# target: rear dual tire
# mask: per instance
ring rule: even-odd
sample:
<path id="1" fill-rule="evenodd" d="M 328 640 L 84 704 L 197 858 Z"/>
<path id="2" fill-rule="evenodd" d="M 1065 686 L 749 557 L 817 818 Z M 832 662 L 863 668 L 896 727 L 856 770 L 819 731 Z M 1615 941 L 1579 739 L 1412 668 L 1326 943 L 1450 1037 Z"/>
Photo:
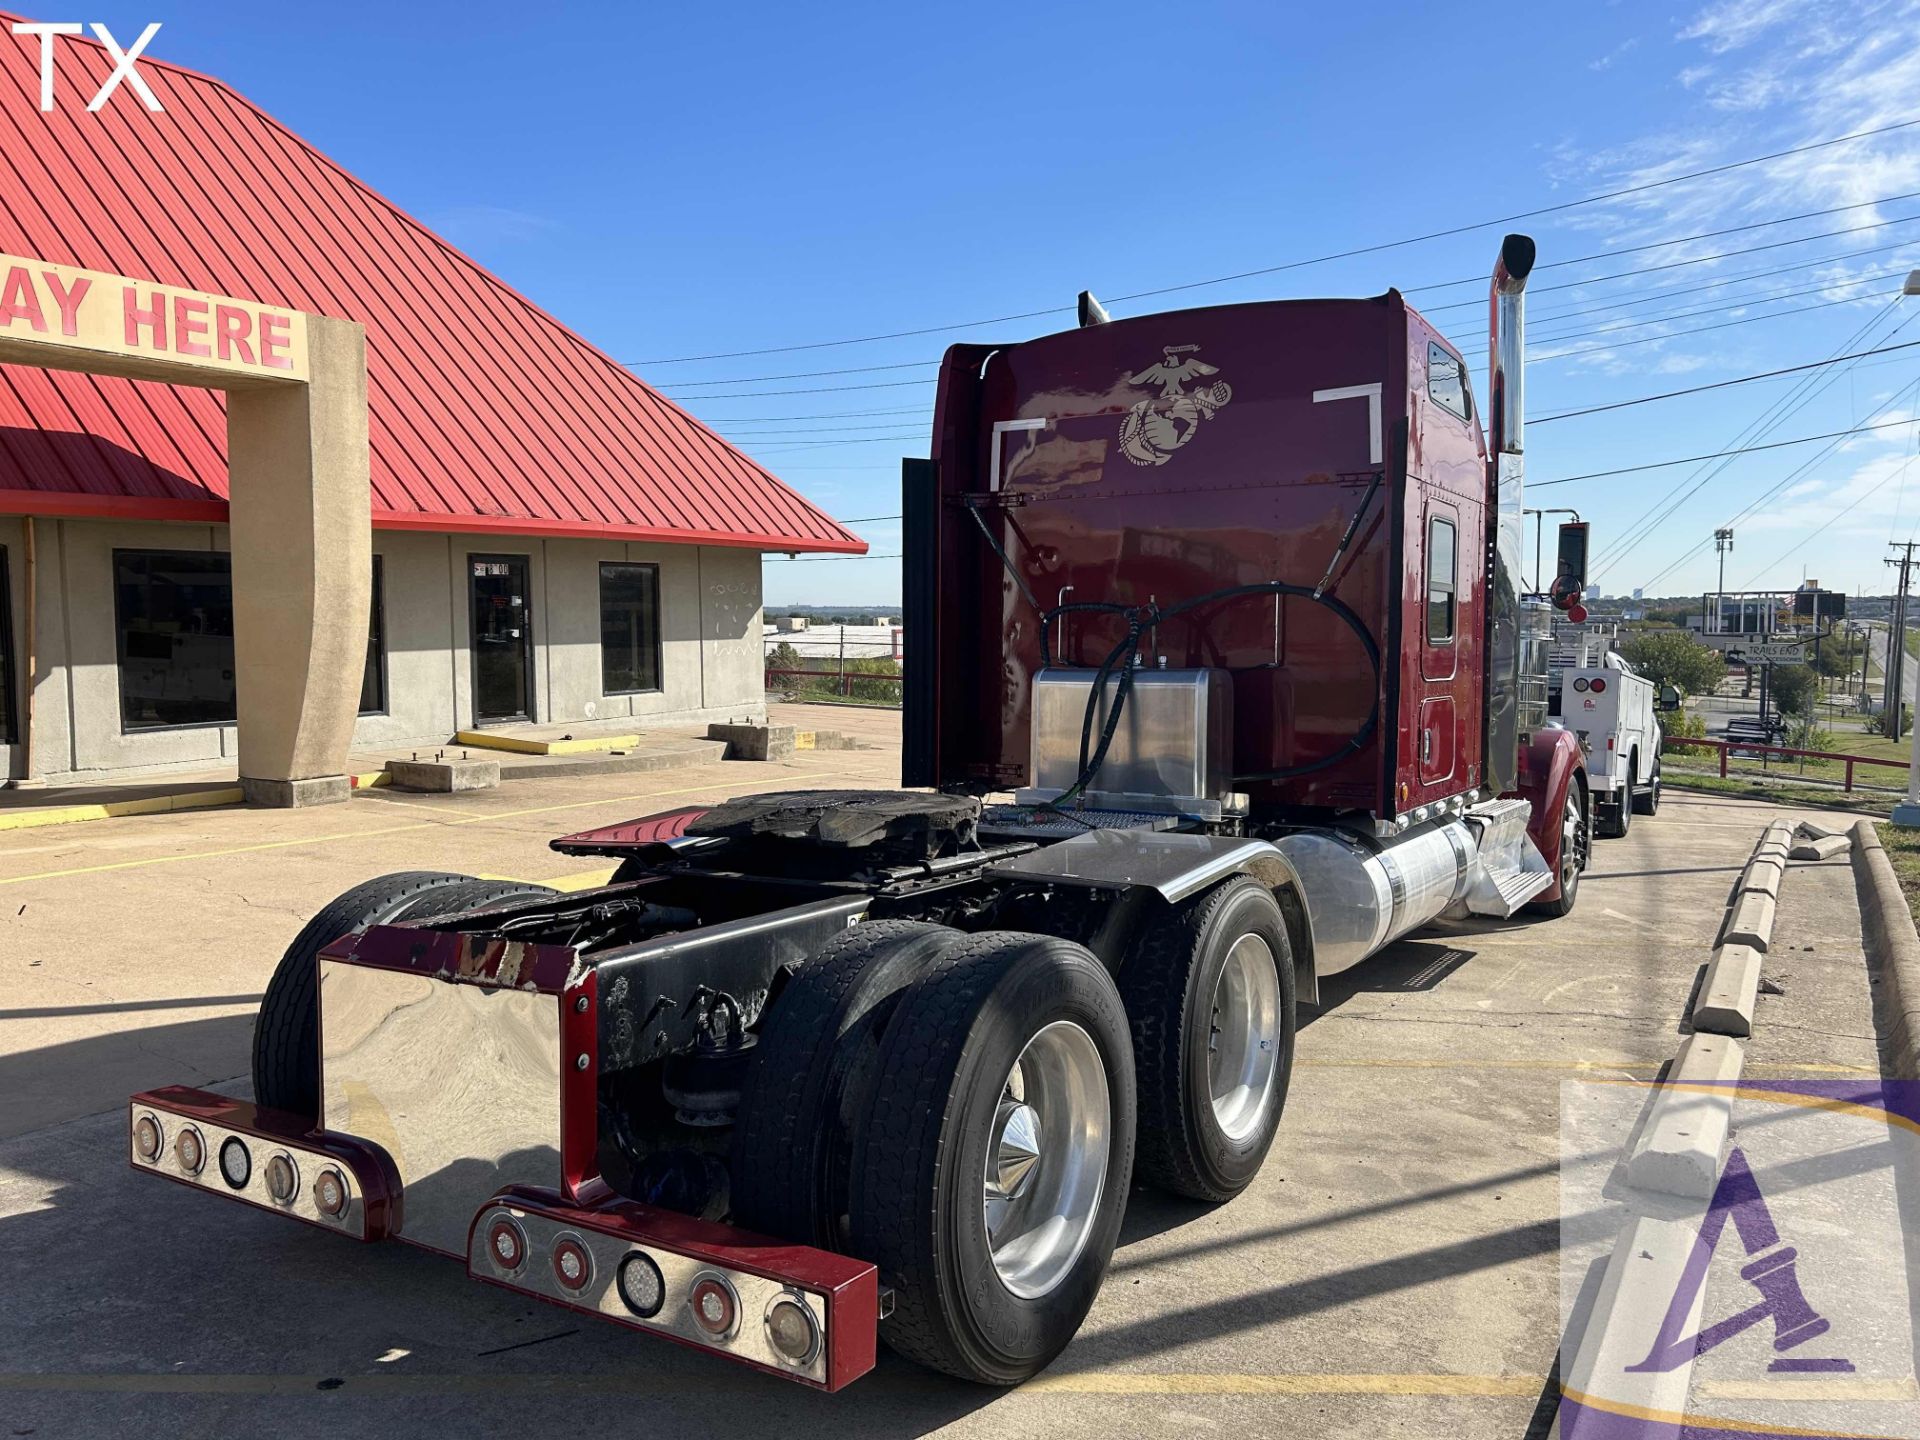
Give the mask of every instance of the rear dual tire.
<path id="1" fill-rule="evenodd" d="M 1133 1166 L 1135 1130 L 1131 1043 L 1123 1004 L 1106 969 L 1084 946 L 1051 936 L 989 932 L 967 936 L 903 993 L 881 1043 L 871 1108 L 855 1144 L 850 1199 L 850 1249 L 873 1260 L 896 1293 L 895 1310 L 880 1330 L 891 1349 L 932 1368 L 989 1385 L 1014 1385 L 1036 1374 L 1070 1342 L 1096 1298 L 1117 1240 Z"/>
<path id="2" fill-rule="evenodd" d="M 1083 947 L 1065 939 L 1020 933 L 967 933 L 914 922 L 875 922 L 850 931 L 791 975 L 769 1011 L 745 1090 L 734 1145 L 734 1220 L 740 1226 L 869 1258 L 896 1298 L 879 1332 L 890 1348 L 920 1363 L 981 1384 L 1014 1385 L 1039 1371 L 1070 1342 L 1096 1296 L 1119 1232 L 1131 1173 L 1135 1130 L 1131 1047 L 1122 1003 L 1107 970 Z"/>
<path id="3" fill-rule="evenodd" d="M 1140 1110 L 1137 1170 L 1140 1179 L 1184 1198 L 1214 1203 L 1230 1200 L 1252 1182 L 1272 1145 L 1285 1102 L 1296 1041 L 1296 1001 L 1293 959 L 1284 916 L 1270 888 L 1253 877 L 1239 875 L 1174 908 L 1153 925 L 1120 970 L 1119 987 L 1129 1016 Z"/>

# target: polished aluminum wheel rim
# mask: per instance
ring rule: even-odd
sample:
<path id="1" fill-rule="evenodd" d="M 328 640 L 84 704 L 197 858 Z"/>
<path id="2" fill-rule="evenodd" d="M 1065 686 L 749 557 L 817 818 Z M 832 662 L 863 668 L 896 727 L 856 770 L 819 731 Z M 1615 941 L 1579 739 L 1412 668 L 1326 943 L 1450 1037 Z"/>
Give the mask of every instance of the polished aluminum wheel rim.
<path id="1" fill-rule="evenodd" d="M 1111 1143 L 1111 1101 L 1105 1066 L 1093 1038 L 1077 1023 L 1057 1020 L 1033 1035 L 1003 1082 L 985 1162 L 983 1182 L 986 1239 L 999 1279 L 1014 1296 L 1031 1299 L 1046 1295 L 1062 1281 L 1085 1249 L 1099 1208 Z"/>
<path id="2" fill-rule="evenodd" d="M 1260 1129 L 1274 1090 L 1280 1050 L 1280 990 L 1274 953 L 1260 934 L 1243 934 L 1231 948 L 1216 985 L 1212 1005 L 1208 1060 L 1211 1100 L 1217 1124 L 1230 1141 L 1240 1144 Z"/>
<path id="3" fill-rule="evenodd" d="M 1582 812 L 1577 792 L 1570 787 L 1566 799 L 1563 817 L 1563 832 L 1561 852 L 1561 888 L 1564 896 L 1577 884 L 1582 862 L 1581 847 Z"/>

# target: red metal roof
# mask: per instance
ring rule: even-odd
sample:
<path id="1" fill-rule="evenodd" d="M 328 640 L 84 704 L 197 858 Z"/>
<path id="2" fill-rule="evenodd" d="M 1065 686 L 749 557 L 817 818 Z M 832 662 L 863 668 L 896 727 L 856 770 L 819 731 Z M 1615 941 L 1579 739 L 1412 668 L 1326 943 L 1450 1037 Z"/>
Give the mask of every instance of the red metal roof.
<path id="1" fill-rule="evenodd" d="M 374 525 L 378 527 L 647 538 L 767 549 L 864 553 L 866 544 L 622 367 L 217 80 L 142 56 L 137 67 L 165 109 L 152 114 L 124 82 L 99 113 L 83 108 L 113 68 L 100 46 L 63 36 L 58 43 L 56 109 L 39 113 L 39 40 L 10 34 L 12 17 L 0 15 L 0 177 L 0 250 L 356 320 L 367 330 Z M 227 494 L 225 403 L 221 392 L 0 365 L 0 512 L 223 521 Z"/>

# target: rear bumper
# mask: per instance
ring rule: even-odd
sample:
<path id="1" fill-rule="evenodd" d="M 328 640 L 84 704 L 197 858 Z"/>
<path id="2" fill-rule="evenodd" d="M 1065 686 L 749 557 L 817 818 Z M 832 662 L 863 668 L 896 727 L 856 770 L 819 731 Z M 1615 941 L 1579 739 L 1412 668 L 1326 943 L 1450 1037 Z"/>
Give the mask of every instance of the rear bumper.
<path id="1" fill-rule="evenodd" d="M 542 1188 L 512 1186 L 488 1199 L 473 1216 L 465 1255 L 468 1276 L 634 1330 L 648 1332 L 818 1389 L 836 1391 L 874 1367 L 880 1306 L 877 1271 L 866 1262 L 709 1223 L 623 1199 L 596 1181 L 576 1200 Z M 173 1086 L 129 1097 L 128 1158 L 134 1169 L 366 1241 L 404 1237 L 404 1192 L 392 1164 L 377 1144 L 313 1129 L 295 1116 L 188 1087 Z"/>

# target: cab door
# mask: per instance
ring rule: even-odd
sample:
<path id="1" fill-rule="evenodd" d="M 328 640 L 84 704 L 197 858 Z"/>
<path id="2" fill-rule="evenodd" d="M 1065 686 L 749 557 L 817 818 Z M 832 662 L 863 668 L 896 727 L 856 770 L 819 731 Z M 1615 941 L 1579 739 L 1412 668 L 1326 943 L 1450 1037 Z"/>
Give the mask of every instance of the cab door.
<path id="1" fill-rule="evenodd" d="M 1422 556 L 1426 600 L 1422 613 L 1419 646 L 1423 696 L 1418 715 L 1417 777 L 1424 787 L 1452 779 L 1458 763 L 1459 714 L 1453 684 L 1460 672 L 1462 521 L 1458 505 L 1430 498 L 1425 510 Z"/>

